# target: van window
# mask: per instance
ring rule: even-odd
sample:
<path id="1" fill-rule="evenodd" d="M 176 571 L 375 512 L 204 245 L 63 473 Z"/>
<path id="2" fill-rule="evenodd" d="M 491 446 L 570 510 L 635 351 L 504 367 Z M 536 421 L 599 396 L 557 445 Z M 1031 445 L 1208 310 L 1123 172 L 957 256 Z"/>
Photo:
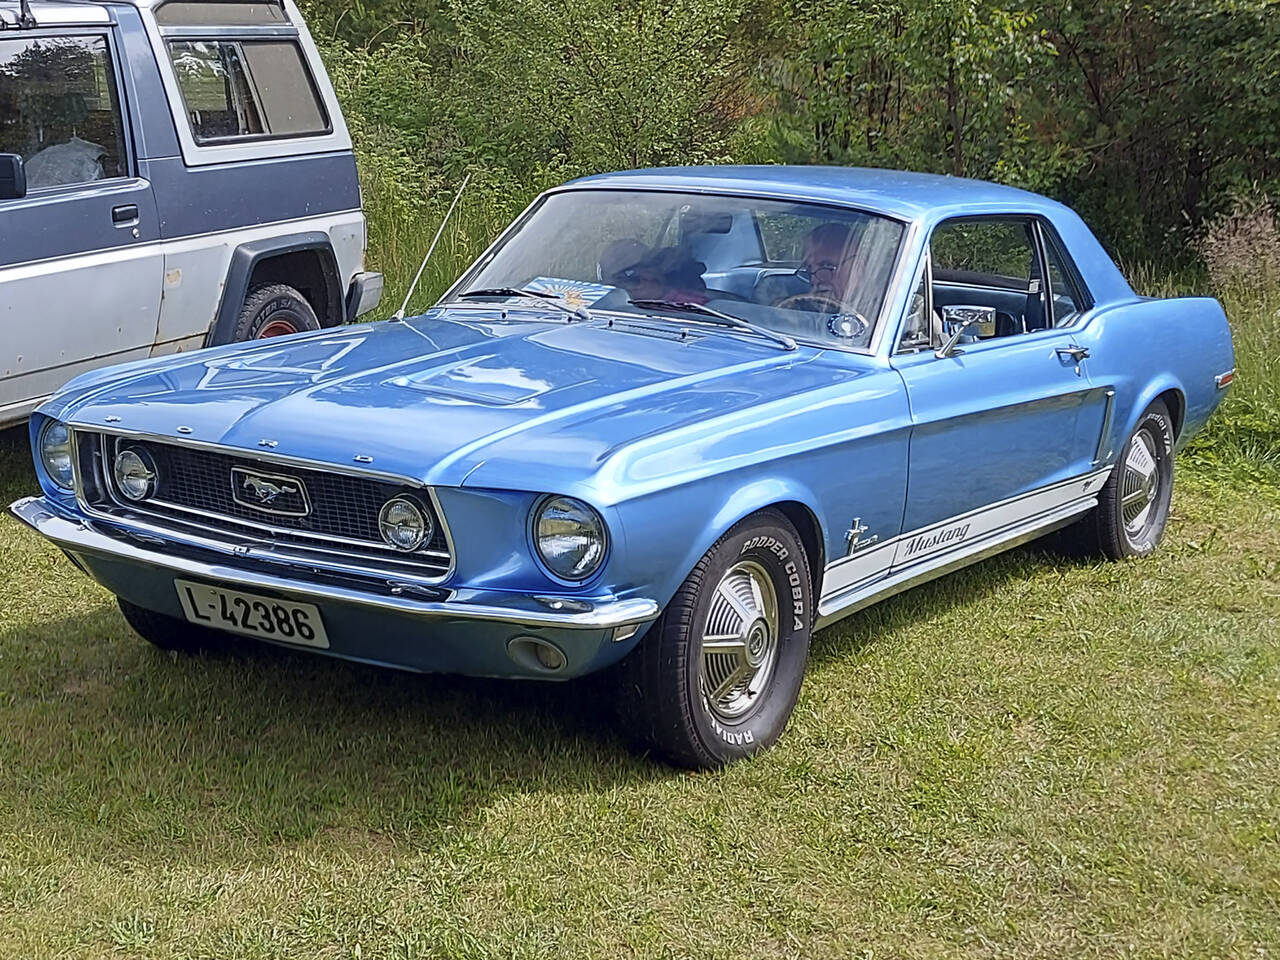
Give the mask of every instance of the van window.
<path id="1" fill-rule="evenodd" d="M 284 24 L 288 22 L 282 6 L 275 2 L 254 3 L 222 2 L 172 0 L 157 8 L 155 21 L 162 26 L 261 26 Z"/>
<path id="2" fill-rule="evenodd" d="M 329 133 L 331 127 L 297 43 L 291 40 L 170 40 L 168 47 L 194 137 L 199 144 L 241 139 L 278 138 Z"/>
<path id="3" fill-rule="evenodd" d="M 31 38 L 0 38 L 0 152 L 23 156 L 29 189 L 63 186 L 126 176 L 126 159 L 116 79 L 105 35 Z"/>

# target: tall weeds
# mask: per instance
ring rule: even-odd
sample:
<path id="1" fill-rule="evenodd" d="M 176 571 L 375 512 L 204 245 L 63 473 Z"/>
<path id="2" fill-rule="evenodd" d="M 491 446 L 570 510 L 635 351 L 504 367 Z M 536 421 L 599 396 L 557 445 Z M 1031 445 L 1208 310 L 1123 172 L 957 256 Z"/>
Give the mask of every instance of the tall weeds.
<path id="1" fill-rule="evenodd" d="M 1275 205 L 1263 198 L 1245 197 L 1237 200 L 1229 214 L 1207 224 L 1199 239 L 1198 248 L 1214 292 L 1222 302 L 1232 328 L 1235 345 L 1237 375 L 1230 392 L 1208 429 L 1193 441 L 1189 452 L 1193 458 L 1227 467 L 1251 480 L 1280 481 L 1280 232 Z"/>

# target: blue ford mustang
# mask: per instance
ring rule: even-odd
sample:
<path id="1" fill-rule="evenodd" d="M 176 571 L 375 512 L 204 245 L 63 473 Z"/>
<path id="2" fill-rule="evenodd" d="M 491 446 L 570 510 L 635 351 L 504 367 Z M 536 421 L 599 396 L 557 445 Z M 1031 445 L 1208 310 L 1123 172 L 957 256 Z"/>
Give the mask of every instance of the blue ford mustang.
<path id="1" fill-rule="evenodd" d="M 1066 207 L 1027 192 L 979 182 L 880 170 L 711 167 L 626 172 L 582 179 L 542 195 L 425 315 L 128 364 L 78 377 L 42 407 L 30 424 L 42 495 L 13 503 L 13 513 L 62 548 L 77 566 L 117 595 L 127 620 L 161 648 L 196 649 L 226 631 L 404 669 L 560 679 L 612 667 L 622 723 L 646 747 L 676 764 L 710 768 L 769 746 L 784 729 L 801 687 L 811 632 L 901 589 L 1068 524 L 1101 554 L 1120 559 L 1152 551 L 1168 520 L 1176 448 L 1207 421 L 1233 375 L 1233 346 L 1223 310 L 1215 300 L 1137 297 L 1082 221 Z"/>

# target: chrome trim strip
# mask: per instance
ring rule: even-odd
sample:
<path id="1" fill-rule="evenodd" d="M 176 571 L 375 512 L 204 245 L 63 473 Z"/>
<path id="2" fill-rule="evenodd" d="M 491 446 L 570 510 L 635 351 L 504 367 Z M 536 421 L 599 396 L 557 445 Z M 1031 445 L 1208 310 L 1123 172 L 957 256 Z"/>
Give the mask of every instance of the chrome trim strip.
<path id="1" fill-rule="evenodd" d="M 1106 403 L 1103 422 L 1093 462 L 1095 468 L 1110 459 L 1111 455 L 1110 433 L 1114 416 L 1115 390 L 1109 388 L 1105 391 Z"/>
<path id="2" fill-rule="evenodd" d="M 251 589 L 270 590 L 329 603 L 353 604 L 398 614 L 434 619 L 500 622 L 522 626 L 541 626 L 603 631 L 648 622 L 659 615 L 659 604 L 651 599 L 635 598 L 586 601 L 575 597 L 559 612 L 548 609 L 544 601 L 520 594 L 467 589 L 450 591 L 450 599 L 442 601 L 413 600 L 401 594 L 381 596 L 350 588 L 309 583 L 173 555 L 110 537 L 88 522 L 64 516 L 43 497 L 27 497 L 14 502 L 9 508 L 14 517 L 63 549 L 75 554 L 86 554 L 148 565 L 178 573 Z"/>
<path id="3" fill-rule="evenodd" d="M 421 479 L 401 474 L 275 453 L 259 448 L 248 449 L 197 439 L 132 430 L 114 425 L 106 426 L 77 420 L 73 418 L 66 421 L 73 429 L 89 433 L 97 433 L 132 439 L 143 440 L 183 447 L 199 448 L 218 453 L 254 460 L 269 461 L 289 465 L 368 478 L 374 478 L 415 487 L 421 489 L 424 485 Z"/>
<path id="4" fill-rule="evenodd" d="M 156 25 L 160 35 L 167 40 L 240 40 L 245 41 L 283 39 L 298 39 L 299 31 L 295 25 L 284 23 L 231 26 L 221 25 Z"/>
<path id="5" fill-rule="evenodd" d="M 258 532 L 264 532 L 318 541 L 316 545 L 296 544 L 303 549 L 326 550 L 325 544 L 341 544 L 384 552 L 389 559 L 398 559 L 405 562 L 421 556 L 447 561 L 449 557 L 448 552 L 437 550 L 420 550 L 409 554 L 396 550 L 385 543 L 318 534 L 308 531 L 283 528 L 261 523 L 255 524 L 248 521 L 154 498 L 144 502 L 160 505 L 168 509 L 214 520 L 230 525 L 242 526 Z M 167 517 L 162 514 L 150 513 L 158 520 L 167 520 L 199 527 L 212 533 L 236 533 L 223 527 L 194 521 Z M 333 553 L 346 556 L 364 556 L 353 551 L 328 550 Z M 97 515 L 109 520 L 120 521 L 118 517 L 97 510 Z M 120 503 L 117 499 L 117 504 L 123 508 L 137 511 L 134 505 Z"/>
<path id="6" fill-rule="evenodd" d="M 392 571 L 365 565 L 361 561 L 377 562 L 377 558 L 339 550 L 324 551 L 341 556 L 343 563 L 328 563 L 311 556 L 288 553 L 289 544 L 272 544 L 274 550 L 264 560 L 316 566 L 358 576 L 384 578 L 390 573 L 424 584 L 438 584 L 448 579 L 456 570 L 456 551 L 448 521 L 434 490 L 420 481 L 395 474 L 253 451 L 195 440 L 179 442 L 173 437 L 134 431 L 109 429 L 71 422 L 75 492 L 78 505 L 86 514 L 125 528 L 133 526 L 156 536 L 172 536 L 178 540 L 207 548 L 215 544 L 229 549 L 227 542 L 195 537 L 163 526 L 164 516 L 155 517 L 160 523 L 123 519 L 101 510 L 88 502 L 80 469 L 81 453 L 79 440 L 81 433 L 145 440 L 181 447 L 196 447 L 225 455 L 291 465 L 357 477 L 387 480 L 425 492 L 440 524 L 448 552 L 447 565 L 427 576 L 404 570 L 406 554 L 401 554 L 397 565 Z M 262 539 L 194 522 L 212 533 L 249 539 L 265 544 Z M 115 498 L 110 480 L 104 476 L 103 481 L 107 495 L 123 509 L 140 512 L 137 504 L 122 504 Z M 295 536 L 298 532 L 262 523 L 260 530 Z M 363 547 L 367 542 L 315 535 L 324 542 L 358 544 Z M 245 525 L 234 518 L 210 513 L 209 518 Z M 323 547 L 296 545 L 297 549 L 323 551 Z M 389 551 L 386 545 L 368 541 L 367 545 Z"/>

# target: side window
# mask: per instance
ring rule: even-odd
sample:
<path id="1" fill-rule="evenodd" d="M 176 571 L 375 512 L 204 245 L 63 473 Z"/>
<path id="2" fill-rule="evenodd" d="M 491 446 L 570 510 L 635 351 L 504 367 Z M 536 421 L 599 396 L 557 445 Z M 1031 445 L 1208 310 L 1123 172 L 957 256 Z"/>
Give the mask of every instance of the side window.
<path id="1" fill-rule="evenodd" d="M 156 21 L 163 26 L 273 26 L 287 24 L 288 20 L 282 5 L 277 2 L 226 2 L 210 3 L 205 0 L 170 0 L 157 8 Z"/>
<path id="2" fill-rule="evenodd" d="M 1052 305 L 1052 326 L 1057 327 L 1067 326 L 1074 322 L 1084 308 L 1082 299 L 1065 265 L 1065 260 L 1055 239 L 1047 231 L 1042 231 L 1047 262 L 1046 267 Z"/>
<path id="3" fill-rule="evenodd" d="M 947 221 L 937 227 L 931 239 L 933 305 L 943 315 L 947 307 L 960 306 L 991 308 L 995 319 L 972 326 L 963 339 L 986 339 L 1009 336 L 1045 328 L 1050 322 L 1045 306 L 1044 285 L 1031 220 L 1021 218 Z"/>
<path id="4" fill-rule="evenodd" d="M 324 134 L 331 128 L 298 44 L 291 40 L 182 40 L 169 40 L 168 48 L 193 134 L 198 143 Z"/>
<path id="5" fill-rule="evenodd" d="M 77 36 L 0 39 L 0 152 L 19 154 L 24 160 L 29 190 L 70 185 L 126 176 L 126 156 L 116 80 L 106 36 Z"/>

